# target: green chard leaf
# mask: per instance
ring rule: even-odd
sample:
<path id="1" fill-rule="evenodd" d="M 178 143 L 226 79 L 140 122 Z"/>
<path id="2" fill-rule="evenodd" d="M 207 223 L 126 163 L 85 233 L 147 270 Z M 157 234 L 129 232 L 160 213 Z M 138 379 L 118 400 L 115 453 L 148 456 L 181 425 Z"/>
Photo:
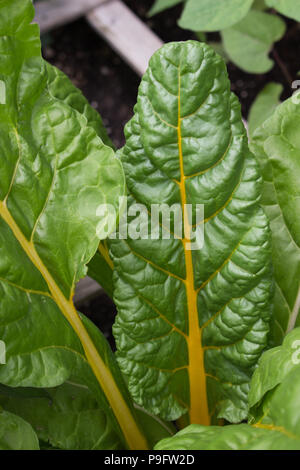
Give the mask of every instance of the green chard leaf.
<path id="1" fill-rule="evenodd" d="M 252 140 L 251 147 L 260 165 L 264 181 L 262 203 L 270 220 L 272 236 L 274 275 L 276 283 L 274 302 L 274 318 L 272 330 L 272 337 L 273 345 L 281 344 L 282 340 L 286 333 L 292 330 L 295 325 L 300 326 L 300 220 L 298 216 L 300 209 L 300 143 L 299 136 L 300 114 L 300 106 L 299 95 L 295 95 L 276 108 L 273 115 L 255 132 Z"/>
<path id="2" fill-rule="evenodd" d="M 231 61 L 243 70 L 250 73 L 266 73 L 273 67 L 274 63 L 268 56 L 274 42 L 278 41 L 283 37 L 286 28 L 283 20 L 277 16 L 256 10 L 252 10 L 241 21 L 230 28 L 221 30 L 225 50 Z"/>
<path id="3" fill-rule="evenodd" d="M 259 362 L 259 366 L 254 373 L 251 384 L 251 389 L 249 395 L 249 407 L 253 414 L 255 406 L 257 408 L 265 397 L 267 393 L 273 390 L 284 381 L 291 371 L 297 370 L 300 374 L 300 328 L 296 328 L 285 337 L 282 345 L 269 350 L 263 354 Z"/>
<path id="4" fill-rule="evenodd" d="M 122 442 L 117 437 L 106 415 L 101 409 L 98 402 L 95 397 L 88 388 L 76 383 L 66 382 L 65 384 L 53 389 L 46 389 L 48 397 L 38 397 L 28 398 L 16 397 L 13 393 L 10 397 L 0 395 L 0 403 L 3 408 L 20 416 L 28 422 L 35 430 L 40 440 L 50 443 L 52 447 L 69 450 L 89 450 L 122 449 Z"/>
<path id="5" fill-rule="evenodd" d="M 78 315 L 72 301 L 75 284 L 87 271 L 86 265 L 98 249 L 97 227 L 99 220 L 97 209 L 100 204 L 109 203 L 117 209 L 119 196 L 124 194 L 124 177 L 121 164 L 110 147 L 103 144 L 95 129 L 100 124 L 95 117 L 93 126 L 88 120 L 93 120 L 80 95 L 73 91 L 68 99 L 63 97 L 72 89 L 59 73 L 58 82 L 67 84 L 63 91 L 57 88 L 57 82 L 48 76 L 50 69 L 41 57 L 38 25 L 30 25 L 35 13 L 30 0 L 5 0 L 0 2 L 0 78 L 4 94 L 0 108 L 0 136 L 1 146 L 0 173 L 0 337 L 6 344 L 6 364 L 0 365 L 0 383 L 13 387 L 54 387 L 73 377 L 77 383 L 87 385 L 96 395 L 102 410 L 113 427 L 116 440 L 129 447 L 142 448 L 147 445 L 136 424 L 133 408 L 120 372 L 110 349 L 101 333 L 86 319 Z"/>
<path id="6" fill-rule="evenodd" d="M 20 417 L 6 411 L 0 410 L 0 450 L 39 450 L 39 442 L 37 436 L 31 426 L 25 421 Z"/>
<path id="7" fill-rule="evenodd" d="M 99 114 L 88 102 L 79 89 L 76 88 L 65 74 L 55 67 L 47 63 L 48 89 L 55 98 L 61 100 L 83 115 L 86 119 L 89 126 L 93 128 L 104 143 L 114 149 L 114 147 L 108 136 Z M 106 241 L 102 240 L 96 253 L 88 265 L 88 274 L 101 285 L 110 297 L 112 297 L 112 278 L 113 266 L 109 256 Z"/>
<path id="8" fill-rule="evenodd" d="M 270 235 L 267 219 L 259 205 L 261 180 L 255 160 L 248 149 L 246 133 L 242 123 L 239 103 L 231 92 L 224 62 L 209 46 L 193 41 L 182 43 L 170 43 L 154 54 L 141 84 L 134 116 L 126 128 L 126 144 L 121 153 L 130 195 L 128 213 L 136 202 L 144 204 L 150 212 L 151 204 L 204 204 L 205 243 L 202 249 L 190 251 L 187 239 L 164 239 L 161 234 L 159 240 L 109 239 L 114 268 L 114 299 L 118 308 L 118 314 L 114 329 L 118 349 L 117 357 L 135 402 L 167 420 L 174 420 L 189 411 L 191 423 L 211 423 L 222 417 L 236 423 L 247 416 L 247 396 L 251 376 L 256 363 L 267 343 L 270 313 Z M 191 232 L 192 227 L 188 221 L 186 231 Z"/>
<path id="9" fill-rule="evenodd" d="M 274 8 L 280 13 L 284 15 L 297 21 L 300 21 L 300 0 L 265 0 L 267 6 L 273 8 Z"/>
<path id="10" fill-rule="evenodd" d="M 223 427 L 191 425 L 178 433 L 172 438 L 164 439 L 156 445 L 155 450 L 239 450 L 300 450 L 300 327 L 288 335 L 282 347 L 275 348 L 264 353 L 252 379 L 249 397 L 249 403 L 251 415 L 250 424 L 231 425 Z"/>
<path id="11" fill-rule="evenodd" d="M 94 129 L 105 145 L 112 147 L 114 150 L 114 146 L 108 136 L 100 115 L 88 102 L 79 89 L 75 87 L 67 76 L 57 68 L 48 63 L 46 63 L 48 79 L 48 89 L 51 95 L 67 104 L 80 113 L 86 118 L 88 125 Z"/>
<path id="12" fill-rule="evenodd" d="M 183 13 L 179 21 L 179 26 L 185 29 L 189 29 L 195 31 L 218 31 L 222 29 L 230 27 L 242 19 L 248 12 L 251 7 L 253 0 L 191 0 L 187 0 Z"/>
<path id="13" fill-rule="evenodd" d="M 280 84 L 270 82 L 266 85 L 256 98 L 254 102 L 251 107 L 248 120 L 249 132 L 251 138 L 255 130 L 259 127 L 270 117 L 271 117 L 277 107 L 280 103 L 280 96 L 283 90 L 283 86 Z"/>

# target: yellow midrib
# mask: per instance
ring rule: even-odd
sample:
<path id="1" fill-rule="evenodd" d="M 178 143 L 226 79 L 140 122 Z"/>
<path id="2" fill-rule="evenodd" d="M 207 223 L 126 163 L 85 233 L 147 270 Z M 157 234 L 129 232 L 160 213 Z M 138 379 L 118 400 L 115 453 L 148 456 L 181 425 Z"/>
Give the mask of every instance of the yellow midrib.
<path id="1" fill-rule="evenodd" d="M 112 261 L 109 255 L 109 252 L 106 243 L 101 241 L 98 248 L 100 254 L 101 254 L 105 261 L 107 263 L 111 270 L 114 270 L 114 266 Z"/>
<path id="2" fill-rule="evenodd" d="M 189 415 L 191 424 L 195 424 L 210 425 L 210 417 L 208 408 L 207 395 L 206 378 L 204 362 L 204 351 L 202 345 L 202 331 L 199 325 L 197 301 L 197 291 L 195 290 L 192 251 L 187 249 L 187 244 L 191 242 L 185 236 L 182 240 L 184 249 L 186 269 L 186 279 L 185 283 L 187 296 L 189 327 L 189 332 L 187 340 L 189 357 L 189 365 L 190 407 Z M 177 127 L 180 170 L 180 180 L 179 184 L 182 207 L 184 211 L 184 226 L 191 234 L 191 226 L 188 219 L 188 215 L 185 209 L 186 201 L 186 192 L 185 183 L 186 177 L 184 173 L 181 128 L 181 78 L 179 69 L 178 78 L 178 122 Z"/>
<path id="3" fill-rule="evenodd" d="M 103 361 L 87 332 L 73 304 L 72 300 L 66 298 L 61 291 L 39 256 L 32 242 L 26 239 L 8 210 L 5 202 L 0 201 L 0 215 L 10 228 L 26 254 L 31 261 L 41 274 L 46 282 L 53 299 L 61 311 L 73 328 L 80 340 L 84 350 L 87 359 L 110 405 L 128 444 L 129 448 L 137 450 L 142 450 L 148 448 L 147 442 L 138 427 L 133 416 L 122 395 L 109 369 Z"/>

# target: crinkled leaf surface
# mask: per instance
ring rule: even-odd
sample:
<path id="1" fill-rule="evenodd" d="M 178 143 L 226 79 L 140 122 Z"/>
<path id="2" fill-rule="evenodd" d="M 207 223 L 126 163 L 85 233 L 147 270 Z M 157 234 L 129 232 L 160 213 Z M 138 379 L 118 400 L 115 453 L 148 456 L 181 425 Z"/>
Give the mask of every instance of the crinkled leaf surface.
<path id="1" fill-rule="evenodd" d="M 270 117 L 271 117 L 277 107 L 280 103 L 280 96 L 283 90 L 283 86 L 281 84 L 273 83 L 268 83 L 259 94 L 252 105 L 250 111 L 248 119 L 248 125 L 250 137 L 254 134 L 255 130 L 259 127 Z"/>
<path id="2" fill-rule="evenodd" d="M 185 29 L 190 29 L 194 31 L 217 31 L 232 26 L 243 18 L 249 10 L 253 2 L 253 0 L 191 0 L 187 0 L 183 13 L 179 21 L 180 26 Z"/>
<path id="3" fill-rule="evenodd" d="M 173 437 L 162 441 L 154 448 L 157 450 L 171 450 L 175 449 L 188 450 L 300 450 L 300 382 L 299 365 L 298 369 L 291 370 L 289 373 L 271 395 L 266 398 L 262 406 L 263 414 L 258 421 L 251 425 L 244 424 L 238 425 L 233 425 L 222 427 L 193 425 L 186 428 Z M 258 369 L 266 367 L 262 362 Z M 277 369 L 281 366 L 275 362 L 275 368 Z M 252 387 L 256 386 L 257 382 L 253 380 Z"/>
<path id="4" fill-rule="evenodd" d="M 114 298 L 119 311 L 114 330 L 118 351 L 118 360 L 134 400 L 152 412 L 170 420 L 175 419 L 189 410 L 192 423 L 215 421 L 217 416 L 235 422 L 245 418 L 247 411 L 246 401 L 250 378 L 261 351 L 265 348 L 269 326 L 270 264 L 270 237 L 267 219 L 259 205 L 261 181 L 255 159 L 248 150 L 246 133 L 242 123 L 239 103 L 231 92 L 224 62 L 209 46 L 193 41 L 182 43 L 169 43 L 154 55 L 141 84 L 134 117 L 126 127 L 126 144 L 121 154 L 130 194 L 129 210 L 134 202 L 144 203 L 150 212 L 151 204 L 205 204 L 205 241 L 202 250 L 189 251 L 186 239 L 109 240 L 115 271 L 115 285 Z"/>
<path id="5" fill-rule="evenodd" d="M 222 31 L 222 36 L 225 50 L 232 62 L 233 62 L 243 70 L 250 73 L 266 73 L 273 67 L 274 63 L 268 56 L 274 42 L 282 38 L 285 32 L 285 24 L 283 20 L 277 16 L 256 10 L 251 10 L 246 17 L 232 27 Z"/>
<path id="6" fill-rule="evenodd" d="M 262 203 L 271 223 L 273 246 L 273 261 L 276 284 L 274 303 L 274 312 L 273 339 L 274 345 L 281 344 L 284 335 L 296 325 L 300 326 L 299 312 L 300 308 L 300 220 L 298 216 L 300 209 L 300 141 L 299 137 L 300 115 L 300 106 L 299 95 L 295 95 L 277 108 L 272 117 L 267 120 L 255 133 L 251 145 L 261 167 L 264 183 Z"/>
<path id="7" fill-rule="evenodd" d="M 273 8 L 274 8 L 280 13 L 284 15 L 297 21 L 300 21 L 300 0 L 265 0 L 267 6 Z"/>
<path id="8" fill-rule="evenodd" d="M 257 407 L 264 398 L 266 394 L 274 389 L 285 380 L 286 376 L 293 370 L 297 370 L 300 376 L 300 328 L 296 328 L 285 337 L 282 345 L 269 350 L 263 354 L 259 362 L 259 366 L 256 370 L 253 376 L 249 396 L 249 408 Z"/>
<path id="9" fill-rule="evenodd" d="M 28 423 L 18 416 L 6 411 L 0 410 L 0 450 L 39 450 L 39 442 L 37 436 L 32 428 L 29 423 Z"/>
<path id="10" fill-rule="evenodd" d="M 124 193 L 124 179 L 121 164 L 110 147 L 105 146 L 97 134 L 93 125 L 89 125 L 85 110 L 81 114 L 62 99 L 56 98 L 49 88 L 55 88 L 53 83 L 49 86 L 47 67 L 41 56 L 38 26 L 30 24 L 34 14 L 31 0 L 5 1 L 0 2 L 0 78 L 5 92 L 0 107 L 1 174 L 0 191 L 0 337 L 7 345 L 7 365 L 0 365 L 0 383 L 12 386 L 52 387 L 60 384 L 73 375 L 96 393 L 99 402 L 118 433 L 122 430 L 128 445 L 144 446 L 145 442 L 137 429 L 122 379 L 111 352 L 100 332 L 84 319 L 80 320 L 72 301 L 75 283 L 86 273 L 86 264 L 96 252 L 99 242 L 95 231 L 99 220 L 96 209 L 102 203 L 109 203 L 117 207 L 119 196 Z M 135 434 L 134 445 L 131 431 Z"/>

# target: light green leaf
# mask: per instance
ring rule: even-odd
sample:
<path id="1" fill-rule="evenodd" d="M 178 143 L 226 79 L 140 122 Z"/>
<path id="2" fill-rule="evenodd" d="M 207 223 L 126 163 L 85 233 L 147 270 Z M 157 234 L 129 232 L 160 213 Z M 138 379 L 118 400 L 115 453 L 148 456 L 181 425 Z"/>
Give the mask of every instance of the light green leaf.
<path id="1" fill-rule="evenodd" d="M 179 25 L 183 28 L 195 31 L 218 31 L 222 29 L 230 27 L 242 19 L 248 12 L 253 2 L 253 0 L 203 0 L 187 0 L 183 13 L 179 21 Z"/>
<path id="2" fill-rule="evenodd" d="M 274 345 L 281 344 L 284 335 L 296 325 L 300 326 L 299 312 L 300 308 L 300 220 L 298 216 L 300 209 L 300 142 L 299 137 L 300 115 L 300 106 L 299 95 L 295 95 L 277 108 L 272 116 L 255 132 L 251 146 L 261 167 L 264 180 L 264 186 L 262 203 L 271 223 L 273 243 L 273 261 L 276 286 L 274 301 L 274 322 L 272 336 Z"/>
<path id="3" fill-rule="evenodd" d="M 233 425 L 223 427 L 211 426 L 191 425 L 181 431 L 175 436 L 171 438 L 163 440 L 155 446 L 155 450 L 249 450 L 300 450 L 300 435 L 293 437 L 287 436 L 281 432 L 276 430 L 259 428 L 245 424 Z"/>
<path id="4" fill-rule="evenodd" d="M 300 0 L 265 0 L 266 3 L 268 7 L 272 7 L 274 8 L 280 13 L 284 15 L 297 21 L 300 21 Z"/>
<path id="5" fill-rule="evenodd" d="M 246 17 L 232 27 L 224 30 L 221 32 L 225 49 L 230 59 L 243 70 L 250 73 L 265 73 L 272 69 L 274 62 L 267 56 L 272 47 L 273 43 L 281 39 L 285 32 L 285 23 L 281 18 L 261 11 L 251 10 Z"/>
<path id="6" fill-rule="evenodd" d="M 251 138 L 254 133 L 254 131 L 264 123 L 274 112 L 276 108 L 280 103 L 280 96 L 283 90 L 283 86 L 281 84 L 273 83 L 268 83 L 256 98 L 254 102 L 251 107 L 248 120 L 249 132 Z"/>
<path id="7" fill-rule="evenodd" d="M 67 104 L 74 109 L 83 115 L 87 120 L 88 125 L 93 128 L 102 140 L 104 144 L 114 148 L 112 143 L 103 124 L 102 120 L 99 114 L 88 102 L 79 89 L 75 87 L 67 76 L 61 71 L 47 62 L 48 88 L 51 95 Z"/>
<path id="8" fill-rule="evenodd" d="M 284 381 L 287 376 L 291 371 L 296 370 L 300 373 L 300 328 L 297 328 L 287 335 L 283 342 L 282 346 L 277 347 L 269 350 L 263 354 L 259 362 L 259 366 L 254 373 L 251 383 L 251 387 L 249 395 L 249 408 L 257 407 L 264 398 L 267 393 L 273 390 Z"/>
<path id="9" fill-rule="evenodd" d="M 126 144 L 121 154 L 130 194 L 128 205 L 130 210 L 134 202 L 144 203 L 150 212 L 152 204 L 205 204 L 205 242 L 202 249 L 190 251 L 187 239 L 132 240 L 109 240 L 110 247 L 115 269 L 114 274 L 115 285 L 114 298 L 118 308 L 118 315 L 114 328 L 118 351 L 118 360 L 134 400 L 148 410 L 169 420 L 175 419 L 189 411 L 192 422 L 214 422 L 221 417 L 237 422 L 245 418 L 247 411 L 247 394 L 253 369 L 262 351 L 266 346 L 270 313 L 270 236 L 267 219 L 258 204 L 260 195 L 261 181 L 255 159 L 248 150 L 246 133 L 242 123 L 239 103 L 231 92 L 224 62 L 208 45 L 194 41 L 168 44 L 154 54 L 141 84 L 134 116 L 126 128 Z M 186 227 L 189 234 L 192 228 L 189 222 Z"/>
<path id="10" fill-rule="evenodd" d="M 0 410 L 0 450 L 39 450 L 39 442 L 37 436 L 32 428 L 29 423 L 28 423 L 18 416 L 15 415 L 6 411 Z"/>
<path id="11" fill-rule="evenodd" d="M 299 365 L 297 370 L 292 370 L 272 394 L 267 397 L 262 407 L 264 413 L 260 420 L 251 425 L 244 424 L 221 427 L 217 427 L 213 426 L 209 427 L 196 425 L 189 426 L 173 437 L 162 441 L 156 445 L 155 450 L 278 450 L 300 450 L 300 382 Z"/>
<path id="12" fill-rule="evenodd" d="M 261 407 L 262 414 L 256 422 L 252 425 L 262 429 L 275 430 L 290 439 L 290 445 L 288 445 L 287 449 L 292 448 L 291 445 L 294 441 L 295 448 L 300 449 L 300 373 L 299 362 L 297 366 L 299 367 L 292 369 L 279 386 L 267 395 Z M 284 449 L 283 445 L 279 440 L 278 447 L 280 449 Z M 299 361 L 299 345 L 298 347 L 298 352 L 296 352 L 298 360 Z"/>
<path id="13" fill-rule="evenodd" d="M 73 375 L 92 389 L 96 394 L 100 404 L 120 436 L 121 441 L 130 446 L 146 446 L 145 441 L 137 427 L 125 386 L 104 338 L 85 320 L 80 318 L 74 307 L 72 299 L 76 282 L 87 272 L 86 265 L 97 250 L 99 242 L 96 231 L 99 220 L 97 209 L 100 204 L 112 204 L 117 215 L 119 196 L 124 194 L 124 177 L 121 164 L 110 147 L 105 146 L 88 120 L 85 111 L 81 114 L 49 91 L 48 68 L 41 56 L 38 25 L 29 25 L 35 14 L 30 0 L 11 0 L 0 2 L 0 79 L 5 83 L 6 102 L 0 106 L 1 177 L 0 188 L 0 337 L 6 344 L 7 363 L 0 366 L 0 382 L 10 386 L 50 387 L 58 385 Z M 78 95 L 74 102 L 79 106 Z"/>
<path id="14" fill-rule="evenodd" d="M 156 0 L 155 2 L 148 13 L 148 16 L 152 16 L 176 5 L 183 2 L 185 0 Z"/>

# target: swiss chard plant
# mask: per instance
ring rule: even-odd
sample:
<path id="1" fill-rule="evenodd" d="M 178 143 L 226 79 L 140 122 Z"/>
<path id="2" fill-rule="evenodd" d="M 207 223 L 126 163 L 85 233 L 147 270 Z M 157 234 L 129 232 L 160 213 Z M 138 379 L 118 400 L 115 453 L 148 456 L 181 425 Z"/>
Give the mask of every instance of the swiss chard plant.
<path id="1" fill-rule="evenodd" d="M 299 381 L 300 347 L 299 311 L 300 307 L 299 228 L 298 212 L 300 167 L 299 116 L 300 105 L 296 95 L 275 110 L 271 117 L 253 130 L 250 152 L 238 101 L 231 91 L 224 60 L 209 46 L 196 41 L 168 44 L 155 53 L 141 82 L 133 118 L 125 127 L 126 145 L 116 153 L 107 135 L 100 117 L 64 74 L 42 60 L 38 26 L 31 23 L 34 13 L 31 0 L 0 0 L 0 347 L 0 449 L 204 449 L 279 448 L 300 449 Z M 89 272 L 113 298 L 119 312 L 113 329 L 118 351 L 114 354 L 99 329 L 74 308 L 73 297 L 77 281 Z M 148 216 L 153 207 L 181 207 L 184 237 L 175 236 L 173 215 L 167 228 L 161 221 L 153 238 L 136 236 L 151 223 Z M 191 234 L 201 226 L 205 237 L 201 247 L 191 249 Z M 199 221 L 194 210 L 189 218 L 185 206 L 204 206 L 204 217 Z M 128 236 L 124 236 L 122 222 L 127 212 L 130 217 Z M 110 210 L 101 214 L 98 209 L 102 204 Z M 118 203 L 126 195 L 126 208 Z M 118 229 L 109 237 L 109 226 Z"/>

